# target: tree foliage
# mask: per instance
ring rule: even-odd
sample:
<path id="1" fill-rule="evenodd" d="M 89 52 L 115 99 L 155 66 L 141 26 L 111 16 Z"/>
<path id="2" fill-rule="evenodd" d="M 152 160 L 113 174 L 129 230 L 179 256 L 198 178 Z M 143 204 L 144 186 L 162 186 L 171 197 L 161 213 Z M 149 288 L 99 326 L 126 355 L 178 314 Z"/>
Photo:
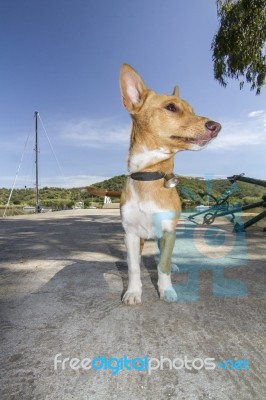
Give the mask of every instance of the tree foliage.
<path id="1" fill-rule="evenodd" d="M 218 16 L 220 23 L 219 29 L 213 40 L 212 45 L 214 68 L 214 75 L 221 85 L 227 86 L 227 78 L 231 78 L 240 80 L 240 90 L 244 84 L 244 80 L 250 84 L 251 90 L 256 90 L 256 94 L 259 94 L 266 80 L 266 4 L 266 0 L 217 0 Z"/>

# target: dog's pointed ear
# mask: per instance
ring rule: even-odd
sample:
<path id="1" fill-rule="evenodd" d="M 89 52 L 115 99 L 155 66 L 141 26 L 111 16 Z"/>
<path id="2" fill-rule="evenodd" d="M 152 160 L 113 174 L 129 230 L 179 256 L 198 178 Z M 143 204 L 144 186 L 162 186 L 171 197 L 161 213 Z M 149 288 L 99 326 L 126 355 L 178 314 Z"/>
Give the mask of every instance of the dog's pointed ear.
<path id="1" fill-rule="evenodd" d="M 128 64 L 123 64 L 121 69 L 120 76 L 120 86 L 122 97 L 123 104 L 126 109 L 131 113 L 136 105 L 137 106 L 143 100 L 145 92 L 148 90 L 144 82 L 137 72 Z"/>
<path id="2" fill-rule="evenodd" d="M 179 97 L 179 87 L 177 86 L 175 86 L 172 94 L 174 96 Z"/>

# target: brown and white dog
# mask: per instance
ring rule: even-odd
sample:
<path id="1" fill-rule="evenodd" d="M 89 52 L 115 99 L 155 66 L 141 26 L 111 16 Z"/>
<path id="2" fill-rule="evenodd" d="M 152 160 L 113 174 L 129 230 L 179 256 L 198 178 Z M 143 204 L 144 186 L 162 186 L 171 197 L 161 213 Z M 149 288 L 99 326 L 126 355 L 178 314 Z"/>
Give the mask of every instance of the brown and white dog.
<path id="1" fill-rule="evenodd" d="M 127 250 L 129 281 L 128 288 L 123 297 L 123 303 L 130 305 L 136 305 L 141 303 L 142 287 L 140 273 L 140 258 L 144 240 L 155 237 L 153 219 L 154 215 L 165 213 L 173 217 L 162 220 L 161 233 L 157 239 L 159 240 L 160 256 L 158 267 L 158 286 L 160 298 L 170 302 L 177 300 L 177 295 L 171 283 L 171 259 L 176 236 L 175 229 L 181 209 L 180 200 L 175 187 L 167 184 L 167 179 L 173 177 L 174 156 L 178 151 L 201 149 L 216 137 L 221 128 L 220 124 L 212 121 L 208 118 L 196 115 L 190 105 L 179 97 L 176 86 L 172 95 L 158 94 L 148 88 L 135 70 L 129 64 L 123 64 L 120 76 L 120 82 L 123 104 L 130 114 L 132 119 L 132 124 L 128 162 L 128 167 L 130 175 L 127 179 L 121 198 L 121 210 L 122 222 L 125 232 L 125 242 Z"/>

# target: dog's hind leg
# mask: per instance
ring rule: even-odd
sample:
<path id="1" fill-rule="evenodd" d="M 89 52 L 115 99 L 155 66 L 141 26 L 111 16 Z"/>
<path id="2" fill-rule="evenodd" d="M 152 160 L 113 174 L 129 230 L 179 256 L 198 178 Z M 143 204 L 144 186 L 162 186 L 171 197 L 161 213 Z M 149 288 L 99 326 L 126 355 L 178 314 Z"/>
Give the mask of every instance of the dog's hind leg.
<path id="1" fill-rule="evenodd" d="M 122 301 L 126 304 L 131 305 L 136 305 L 141 304 L 142 285 L 140 275 L 140 255 L 144 242 L 142 242 L 138 236 L 133 233 L 127 232 L 125 236 L 125 242 L 127 250 L 128 272 L 129 281 L 128 288 L 126 292 L 123 297 Z"/>
<path id="2" fill-rule="evenodd" d="M 160 298 L 165 300 L 169 302 L 177 301 L 177 295 L 172 285 L 171 280 L 171 260 L 174 246 L 176 238 L 176 234 L 175 231 L 168 232 L 164 231 L 162 237 L 159 241 L 160 257 L 158 268 L 158 287 L 160 295 Z"/>

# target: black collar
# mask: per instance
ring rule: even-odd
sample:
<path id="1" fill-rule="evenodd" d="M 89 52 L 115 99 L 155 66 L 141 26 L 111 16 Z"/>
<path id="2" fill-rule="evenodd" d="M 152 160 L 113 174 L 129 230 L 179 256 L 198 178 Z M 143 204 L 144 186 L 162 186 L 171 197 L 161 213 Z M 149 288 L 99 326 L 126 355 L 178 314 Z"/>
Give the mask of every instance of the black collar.
<path id="1" fill-rule="evenodd" d="M 130 176 L 132 179 L 140 181 L 152 181 L 162 179 L 165 177 L 165 173 L 157 171 L 153 171 L 155 172 L 140 172 L 132 173 Z"/>

